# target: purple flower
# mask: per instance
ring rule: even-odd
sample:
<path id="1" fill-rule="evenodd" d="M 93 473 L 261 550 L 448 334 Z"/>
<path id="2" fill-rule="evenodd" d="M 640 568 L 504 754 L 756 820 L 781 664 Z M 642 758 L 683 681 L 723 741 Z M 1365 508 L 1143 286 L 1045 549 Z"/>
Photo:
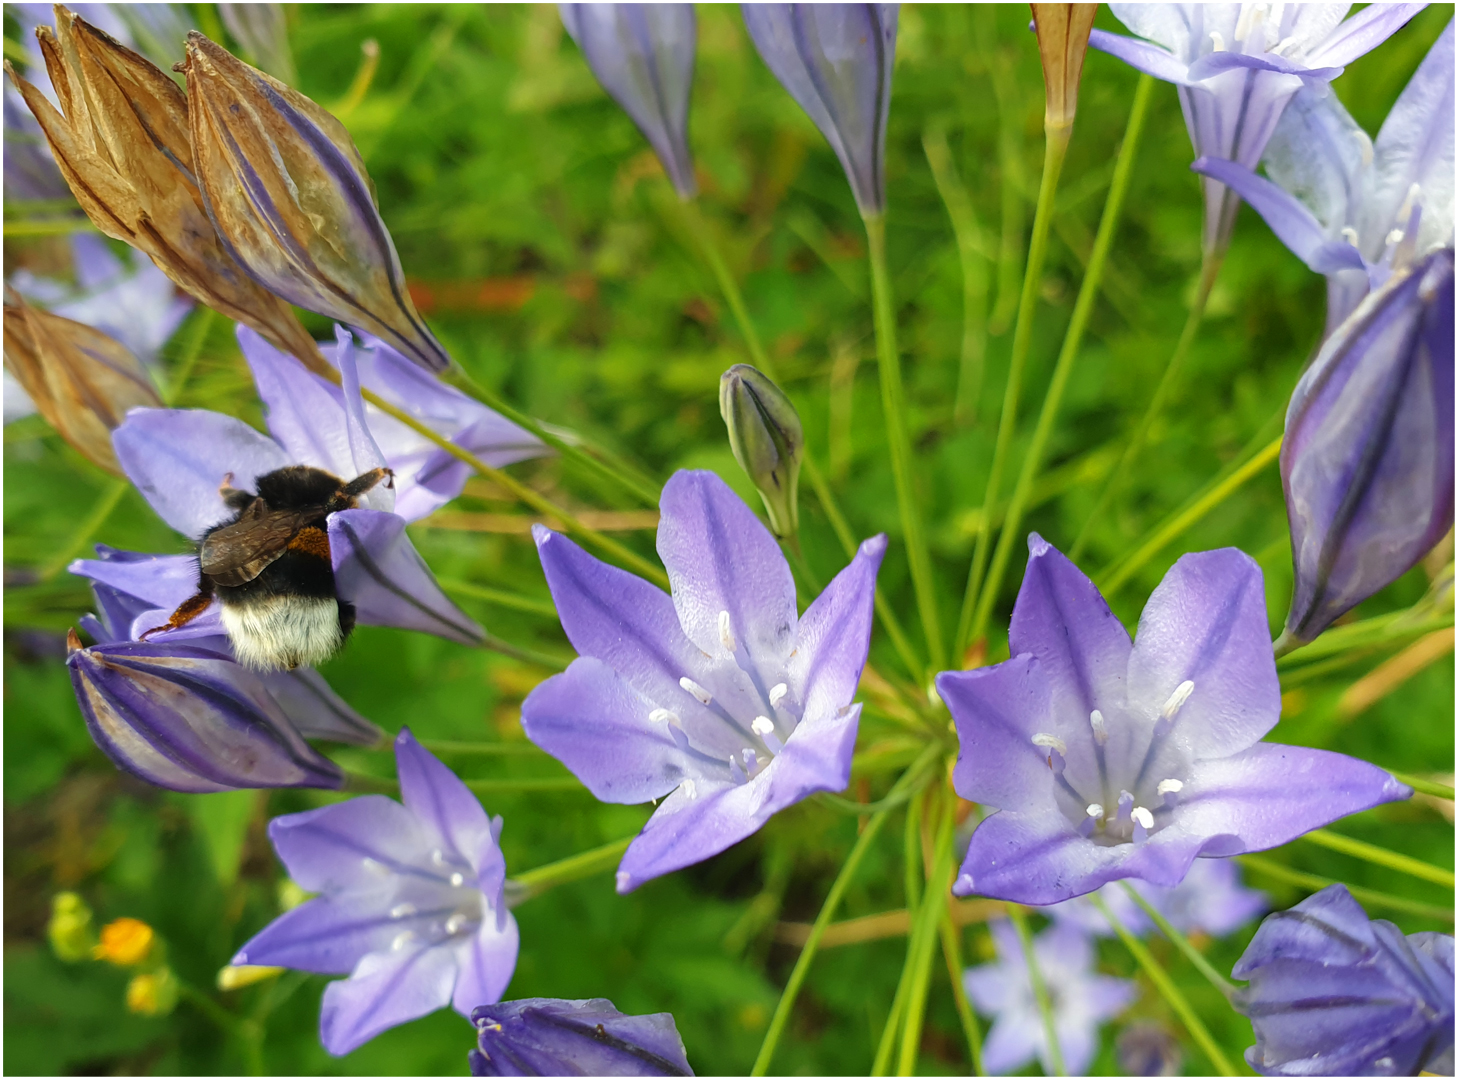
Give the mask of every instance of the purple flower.
<path id="1" fill-rule="evenodd" d="M 672 596 L 622 570 L 600 562 L 557 533 L 536 526 L 539 554 L 564 630 L 580 656 L 566 671 L 541 683 L 523 703 L 522 719 L 528 738 L 563 762 L 601 800 L 626 804 L 665 799 L 623 857 L 617 876 L 618 892 L 626 893 L 653 877 L 705 860 L 757 831 L 772 815 L 812 793 L 846 787 L 861 706 L 851 703 L 868 651 L 876 573 L 887 543 L 882 535 L 863 542 L 854 560 L 798 618 L 791 571 L 768 530 L 722 480 L 708 471 L 679 471 L 663 489 L 657 547 L 672 584 Z"/>
<path id="2" fill-rule="evenodd" d="M 1453 525 L 1454 494 L 1454 250 L 1450 247 L 1398 267 L 1383 286 L 1368 296 L 1327 341 L 1296 387 L 1289 405 L 1280 461 L 1291 532 L 1296 584 L 1280 647 L 1313 640 L 1335 619 L 1409 570 Z"/>
<path id="3" fill-rule="evenodd" d="M 862 216 L 880 215 L 885 209 L 884 150 L 894 62 L 899 4 L 741 4 L 744 21 L 762 59 L 822 132 L 842 163 Z"/>
<path id="4" fill-rule="evenodd" d="M 1235 1007 L 1252 1021 L 1257 1042 L 1245 1051 L 1247 1063 L 1264 1075 L 1305 1076 L 1453 1074 L 1455 974 L 1453 936 L 1434 933 L 1403 934 L 1392 922 L 1370 919 L 1342 884 L 1334 884 L 1264 921 L 1234 969 L 1233 976 L 1250 984 L 1236 995 Z"/>
<path id="5" fill-rule="evenodd" d="M 1426 5 L 1413 3 L 1375 4 L 1343 22 L 1350 4 L 1233 4 L 1111 3 L 1111 12 L 1143 41 L 1094 29 L 1089 44 L 1119 58 L 1139 70 L 1176 84 L 1196 157 L 1226 159 L 1254 169 L 1285 107 L 1304 83 L 1327 82 L 1341 74 L 1344 66 L 1379 45 Z M 1225 252 L 1240 200 L 1221 183 L 1206 177 L 1203 245 L 1208 253 Z"/>
<path id="6" fill-rule="evenodd" d="M 681 198 L 690 199 L 697 194 L 693 163 L 687 140 L 688 111 L 693 77 L 696 28 L 693 5 L 679 3 L 657 4 L 565 3 L 558 6 L 564 25 L 583 53 L 596 78 L 626 112 L 649 141 Z"/>
<path id="7" fill-rule="evenodd" d="M 1135 877 L 1166 888 L 1179 884 L 1197 856 L 1218 857 L 1275 847 L 1346 814 L 1412 795 L 1410 789 L 1373 765 L 1327 751 L 1258 742 L 1280 717 L 1280 693 L 1267 626 L 1262 574 L 1253 560 L 1233 548 L 1185 555 L 1172 567 L 1145 606 L 1134 645 L 1091 581 L 1040 536 L 1031 535 L 1028 564 L 1008 633 L 1012 659 L 992 667 L 939 674 L 936 685 L 955 721 L 962 748 L 952 778 L 959 795 L 998 809 L 974 831 L 954 892 L 1042 905 L 1087 893 L 1112 880 Z"/>
<path id="8" fill-rule="evenodd" d="M 257 675 L 237 664 L 228 655 L 190 644 L 155 645 L 143 642 L 123 642 L 83 648 L 72 631 L 68 661 L 73 685 L 88 730 L 97 744 L 120 768 L 158 786 L 182 792 L 215 792 L 239 788 L 284 787 L 342 788 L 344 779 L 340 769 L 306 744 Z"/>
<path id="9" fill-rule="evenodd" d="M 25 107 L 13 86 L 7 83 L 3 92 L 3 136 L 4 140 L 3 191 L 5 200 L 33 200 L 56 201 L 69 199 L 71 194 L 50 152 L 39 124 Z"/>
<path id="10" fill-rule="evenodd" d="M 1374 144 L 1325 85 L 1305 87 L 1294 97 L 1277 126 L 1262 161 L 1271 180 L 1228 160 L 1200 158 L 1191 168 L 1226 184 L 1265 218 L 1273 231 L 1304 263 L 1328 277 L 1327 335 L 1342 322 L 1368 292 L 1385 282 L 1399 249 L 1425 253 L 1452 242 L 1454 223 L 1454 34 L 1451 21 L 1391 110 Z"/>
<path id="11" fill-rule="evenodd" d="M 1136 880 L 1131 886 L 1179 931 L 1222 937 L 1246 925 L 1271 907 L 1265 893 L 1242 886 L 1237 863 L 1228 859 L 1196 859 L 1182 881 L 1171 889 Z M 1068 922 L 1095 936 L 1110 936 L 1115 932 L 1105 917 L 1086 897 L 1077 897 L 1048 907 L 1044 913 L 1061 922 Z M 1120 885 L 1111 882 L 1096 892 L 1120 922 L 1135 935 L 1147 934 L 1155 928 L 1143 909 L 1131 899 Z"/>
<path id="12" fill-rule="evenodd" d="M 1055 1031 L 1068 1076 L 1085 1074 L 1098 1048 L 1098 1027 L 1125 1009 L 1137 997 L 1135 982 L 1096 974 L 1094 950 L 1088 937 L 1071 925 L 1055 924 L 1033 938 L 1033 949 L 1038 968 L 1052 1000 Z M 1047 1038 L 1018 933 L 1006 920 L 999 919 L 989 926 L 999 961 L 967 969 L 963 976 L 966 993 L 978 1010 L 995 1018 L 983 1048 L 983 1063 L 987 1073 L 1001 1075 L 1018 1071 L 1036 1056 L 1046 1073 L 1053 1075 Z"/>
<path id="13" fill-rule="evenodd" d="M 319 973 L 349 975 L 325 989 L 320 1021 L 321 1041 L 331 1054 L 344 1055 L 385 1030 L 449 1005 L 466 1017 L 478 1006 L 498 1001 L 515 970 L 519 930 L 504 901 L 505 863 L 498 844 L 503 819 L 489 818 L 469 789 L 404 729 L 395 741 L 402 804 L 383 796 L 366 796 L 311 811 L 275 818 L 268 827 L 271 841 L 294 882 L 319 896 L 283 914 L 237 951 L 233 965 L 271 965 Z"/>
<path id="14" fill-rule="evenodd" d="M 269 439 L 234 417 L 202 410 L 135 409 L 112 437 L 119 459 L 128 475 L 159 515 L 181 534 L 194 539 L 231 515 L 219 492 L 220 481 L 231 473 L 235 487 L 251 491 L 255 478 L 289 465 L 309 465 L 347 480 L 386 463 L 366 421 L 358 391 L 358 378 L 348 334 L 342 331 L 336 357 L 341 364 L 346 389 L 340 391 L 255 339 L 251 354 L 273 437 Z M 337 596 L 357 609 L 357 623 L 418 630 L 468 644 L 481 640 L 481 630 L 445 596 L 404 532 L 406 520 L 392 511 L 396 493 L 381 484 L 360 498 L 361 507 L 330 514 L 327 528 Z M 186 626 L 150 637 L 156 642 L 221 633 L 217 604 Z M 107 571 L 89 575 L 106 582 Z"/>
<path id="15" fill-rule="evenodd" d="M 694 1076 L 672 1017 L 667 1013 L 633 1016 L 620 1013 L 608 999 L 572 1000 L 532 998 L 479 1007 L 470 1016 L 478 1031 L 478 1048 L 469 1055 L 472 1076 Z"/>

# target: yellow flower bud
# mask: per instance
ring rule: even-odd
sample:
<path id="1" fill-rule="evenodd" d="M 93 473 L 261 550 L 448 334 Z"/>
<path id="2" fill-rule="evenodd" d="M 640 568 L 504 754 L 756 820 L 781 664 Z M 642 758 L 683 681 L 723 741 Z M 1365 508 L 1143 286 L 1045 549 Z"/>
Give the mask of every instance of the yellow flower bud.
<path id="1" fill-rule="evenodd" d="M 47 927 L 47 936 L 55 955 L 63 961 L 74 962 L 86 959 L 91 956 L 96 937 L 92 928 L 93 913 L 81 897 L 73 892 L 62 892 L 53 897 L 51 917 Z"/>
<path id="2" fill-rule="evenodd" d="M 226 991 L 238 989 L 275 977 L 283 973 L 286 969 L 282 967 L 255 965 L 230 965 L 219 969 L 216 982 L 219 990 Z"/>
<path id="3" fill-rule="evenodd" d="M 170 1013 L 177 1003 L 179 991 L 178 981 L 170 968 L 163 967 L 151 972 L 141 973 L 131 978 L 126 991 L 126 1004 L 129 1011 L 144 1016 L 164 1016 Z"/>
<path id="4" fill-rule="evenodd" d="M 155 939 L 155 933 L 149 925 L 135 918 L 125 917 L 111 922 L 102 928 L 100 942 L 94 947 L 92 954 L 95 959 L 105 960 L 119 966 L 134 966 L 146 960 L 152 949 Z"/>

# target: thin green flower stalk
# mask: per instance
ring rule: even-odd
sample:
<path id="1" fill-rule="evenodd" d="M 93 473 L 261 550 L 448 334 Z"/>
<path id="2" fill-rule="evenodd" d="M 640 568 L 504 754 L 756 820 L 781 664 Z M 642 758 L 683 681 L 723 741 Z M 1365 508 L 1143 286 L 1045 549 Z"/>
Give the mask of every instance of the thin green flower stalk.
<path id="1" fill-rule="evenodd" d="M 1130 932 L 1108 907 L 1096 891 L 1088 895 L 1089 899 L 1106 918 L 1132 955 L 1181 1021 L 1220 1075 L 1230 1077 L 1238 1074 L 1185 997 L 1141 941 Z"/>
<path id="2" fill-rule="evenodd" d="M 1377 906 L 1425 918 L 1452 923 L 1456 920 L 1453 907 L 1440 907 L 1353 885 L 1345 885 L 1351 895 L 1365 907 Z M 1256 855 L 1243 855 L 1236 858 L 1249 869 L 1283 883 L 1294 885 L 1313 893 L 1334 884 L 1335 880 L 1292 869 L 1271 859 Z"/>
<path id="3" fill-rule="evenodd" d="M 945 647 L 937 609 L 936 592 L 929 551 L 915 492 L 910 441 L 895 324 L 896 317 L 886 256 L 884 215 L 876 214 L 863 217 L 867 235 L 873 299 L 873 311 L 885 428 L 911 576 L 920 614 L 932 672 L 945 668 Z"/>
<path id="4" fill-rule="evenodd" d="M 1145 73 L 1139 80 L 1094 245 L 1043 406 L 1004 520 L 985 585 L 981 590 L 969 637 L 977 641 L 985 631 L 1013 550 L 1019 544 L 1021 519 L 1029 501 L 1087 325 L 1103 281 L 1103 275 L 1132 175 L 1142 128 L 1156 80 Z"/>
<path id="5" fill-rule="evenodd" d="M 943 806 L 924 898 L 916 918 L 915 936 L 909 955 L 912 960 L 910 991 L 904 1015 L 898 1066 L 898 1076 L 910 1076 L 915 1072 L 932 971 L 932 959 L 950 887 L 953 864 L 952 838 L 956 803 L 950 791 L 942 792 Z"/>
<path id="6" fill-rule="evenodd" d="M 509 880 L 507 888 L 516 903 L 537 896 L 556 886 L 610 871 L 616 866 L 634 837 L 627 837 L 522 873 Z"/>
<path id="7" fill-rule="evenodd" d="M 1055 1075 L 1064 1077 L 1067 1073 L 1060 1044 L 1058 1039 L 1050 994 L 1037 962 L 1032 936 L 1023 910 L 1020 905 L 1009 903 L 1006 908 L 1009 917 L 1018 935 L 1028 970 L 1030 982 L 1040 1011 L 1051 1064 Z"/>
<path id="8" fill-rule="evenodd" d="M 1302 835 L 1301 839 L 1379 866 L 1404 873 L 1451 889 L 1455 887 L 1455 877 L 1454 872 L 1397 852 L 1392 851 L 1324 829 L 1317 829 Z"/>
<path id="9" fill-rule="evenodd" d="M 963 964 L 961 954 L 961 934 L 953 921 L 949 909 L 944 908 L 940 924 L 940 935 L 949 977 L 952 987 L 956 1009 L 967 1041 L 972 1075 L 983 1074 L 981 1034 L 975 1014 L 968 999 L 963 981 Z"/>
<path id="10" fill-rule="evenodd" d="M 1022 375 L 1031 343 L 1032 326 L 1046 254 L 1059 177 L 1071 135 L 1071 127 L 1047 127 L 1043 171 L 1010 358 L 1008 376 L 995 446 L 982 505 L 987 508 L 996 506 L 1000 495 L 1001 479 L 1015 429 Z M 971 640 L 972 622 L 987 565 L 990 543 L 991 513 L 984 513 L 980 522 L 953 652 L 959 659 Z"/>
<path id="11" fill-rule="evenodd" d="M 1228 998 L 1234 993 L 1235 987 L 1219 973 L 1185 935 L 1175 928 L 1156 907 L 1126 881 L 1119 882 L 1124 891 L 1146 914 L 1166 937 L 1179 948 L 1203 976 L 1219 991 Z"/>
<path id="12" fill-rule="evenodd" d="M 1069 554 L 1070 559 L 1077 560 L 1083 551 L 1094 523 L 1102 518 L 1116 494 L 1121 480 L 1126 476 L 1141 452 L 1150 429 L 1162 410 L 1168 395 L 1177 378 L 1200 327 L 1223 260 L 1223 252 L 1207 252 L 1203 260 L 1193 303 L 1182 331 L 1148 406 L 1136 426 L 1117 466 L 1109 475 Z"/>
<path id="13" fill-rule="evenodd" d="M 751 1072 L 751 1076 L 763 1076 L 767 1073 L 777 1046 L 825 930 L 833 919 L 840 902 L 871 844 L 883 826 L 893 806 L 884 806 L 881 810 L 870 816 L 829 892 L 786 984 Z M 938 745 L 929 745 L 917 760 L 903 774 L 888 794 L 888 800 L 920 781 L 928 764 L 941 751 Z"/>

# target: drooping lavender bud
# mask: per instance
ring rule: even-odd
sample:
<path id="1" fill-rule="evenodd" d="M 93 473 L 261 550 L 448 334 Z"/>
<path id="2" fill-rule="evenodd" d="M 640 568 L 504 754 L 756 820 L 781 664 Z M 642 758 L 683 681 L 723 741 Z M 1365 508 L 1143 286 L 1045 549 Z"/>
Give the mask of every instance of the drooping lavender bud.
<path id="1" fill-rule="evenodd" d="M 878 215 L 885 209 L 885 135 L 890 102 L 899 4 L 744 4 L 740 7 L 748 30 L 764 62 L 815 123 L 840 158 L 863 217 Z"/>
<path id="2" fill-rule="evenodd" d="M 195 30 L 188 36 L 186 68 L 194 168 L 209 214 L 227 250 L 257 282 L 288 301 L 373 334 L 429 370 L 443 371 L 451 360 L 422 320 L 410 298 L 396 250 L 376 206 L 373 187 L 359 153 L 342 124 L 317 104 L 275 79 L 239 60 Z"/>
<path id="3" fill-rule="evenodd" d="M 287 787 L 343 788 L 344 778 L 337 766 L 311 749 L 286 718 L 257 676 L 220 654 L 193 646 L 121 643 L 83 648 L 73 630 L 68 638 L 70 675 L 84 719 L 94 740 L 118 767 L 158 786 L 182 792 L 212 792 L 248 788 Z"/>
<path id="4" fill-rule="evenodd" d="M 1090 33 L 1098 5 L 1085 3 L 1032 3 L 1031 8 L 1038 42 L 1046 89 L 1045 126 L 1049 128 L 1071 128 L 1076 113 L 1079 85 Z"/>
<path id="5" fill-rule="evenodd" d="M 325 367 L 311 338 L 286 303 L 251 280 L 219 241 L 194 176 L 187 99 L 170 77 L 146 59 L 58 4 L 56 28 L 38 27 L 38 43 L 62 106 L 59 112 L 40 90 L 7 66 L 10 77 L 41 126 L 65 181 L 94 225 L 103 233 L 141 250 L 181 288 L 205 305 L 253 328 L 278 347 L 321 369 Z"/>
<path id="6" fill-rule="evenodd" d="M 563 24 L 582 51 L 594 75 L 648 139 L 680 197 L 688 200 L 698 193 L 692 158 L 686 138 L 697 28 L 692 4 L 559 4 Z"/>
<path id="7" fill-rule="evenodd" d="M 798 529 L 797 487 L 804 450 L 803 429 L 795 407 L 775 383 L 751 365 L 738 363 L 722 374 L 720 386 L 720 407 L 735 458 L 761 493 L 773 532 L 780 537 L 794 536 Z"/>
<path id="8" fill-rule="evenodd" d="M 619 1076 L 694 1076 L 671 1014 L 623 1015 L 607 999 L 572 1000 L 533 998 L 477 1007 L 470 1016 L 478 1031 L 478 1048 L 469 1054 L 472 1076 L 555 1076 L 578 1075 Z"/>
<path id="9" fill-rule="evenodd" d="M 161 401 L 142 362 L 118 342 L 97 329 L 32 307 L 7 287 L 4 305 L 4 364 L 51 426 L 89 461 L 118 476 L 123 474 L 111 442 L 111 432 L 123 422 L 130 407 L 160 407 Z"/>
<path id="10" fill-rule="evenodd" d="M 1400 268 L 1333 332 L 1298 384 L 1288 410 L 1281 462 L 1295 563 L 1295 589 L 1282 640 L 1283 647 L 1313 640 L 1336 618 L 1404 574 L 1445 534 L 1454 520 L 1454 252 L 1450 246 Z"/>
<path id="11" fill-rule="evenodd" d="M 1257 1043 L 1246 1050 L 1246 1061 L 1261 1074 L 1301 1076 L 1452 1074 L 1454 1039 L 1454 937 L 1424 932 L 1405 936 L 1392 922 L 1370 919 L 1342 884 L 1331 885 L 1290 909 L 1267 916 L 1233 971 L 1234 978 L 1250 981 L 1235 997 L 1235 1008 L 1251 1019 Z"/>

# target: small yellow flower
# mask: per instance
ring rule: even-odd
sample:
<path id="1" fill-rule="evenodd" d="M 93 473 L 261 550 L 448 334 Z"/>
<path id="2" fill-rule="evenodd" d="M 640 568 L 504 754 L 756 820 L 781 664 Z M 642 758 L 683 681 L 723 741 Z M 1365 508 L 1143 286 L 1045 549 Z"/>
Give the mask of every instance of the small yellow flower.
<path id="1" fill-rule="evenodd" d="M 150 954 L 155 938 L 154 930 L 148 925 L 138 919 L 123 917 L 102 927 L 100 943 L 93 948 L 92 954 L 95 959 L 106 960 L 119 966 L 132 966 L 142 963 Z"/>
<path id="2" fill-rule="evenodd" d="M 178 997 L 178 986 L 176 978 L 170 968 L 164 967 L 152 972 L 138 974 L 129 982 L 126 992 L 126 1004 L 129 1011 L 144 1016 L 160 1016 L 169 1014 L 176 1005 Z"/>
<path id="3" fill-rule="evenodd" d="M 96 937 L 92 927 L 92 912 L 82 899 L 73 892 L 61 892 L 53 898 L 51 918 L 47 927 L 48 940 L 57 957 L 64 961 L 74 962 L 90 958 Z"/>

